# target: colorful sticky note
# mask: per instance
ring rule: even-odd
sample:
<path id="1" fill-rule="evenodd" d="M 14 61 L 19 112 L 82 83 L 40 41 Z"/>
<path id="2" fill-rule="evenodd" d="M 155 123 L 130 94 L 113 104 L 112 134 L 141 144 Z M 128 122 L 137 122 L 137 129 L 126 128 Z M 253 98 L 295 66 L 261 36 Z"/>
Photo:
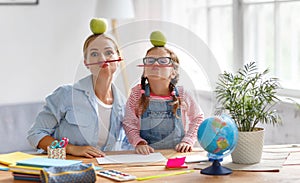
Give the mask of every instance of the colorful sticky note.
<path id="1" fill-rule="evenodd" d="M 187 157 L 175 157 L 177 158 L 172 158 L 168 159 L 167 163 L 166 168 L 186 168 L 188 167 L 184 164 L 185 162 L 185 158 Z"/>

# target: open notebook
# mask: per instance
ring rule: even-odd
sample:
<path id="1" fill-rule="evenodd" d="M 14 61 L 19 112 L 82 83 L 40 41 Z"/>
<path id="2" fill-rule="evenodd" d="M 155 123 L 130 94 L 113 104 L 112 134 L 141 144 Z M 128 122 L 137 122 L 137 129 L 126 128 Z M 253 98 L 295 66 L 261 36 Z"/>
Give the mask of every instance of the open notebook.
<path id="1" fill-rule="evenodd" d="M 113 164 L 132 163 L 153 163 L 162 162 L 166 162 L 166 158 L 160 153 L 150 153 L 149 155 L 133 154 L 114 155 L 111 155 L 99 158 L 96 158 L 98 163 L 101 164 Z"/>

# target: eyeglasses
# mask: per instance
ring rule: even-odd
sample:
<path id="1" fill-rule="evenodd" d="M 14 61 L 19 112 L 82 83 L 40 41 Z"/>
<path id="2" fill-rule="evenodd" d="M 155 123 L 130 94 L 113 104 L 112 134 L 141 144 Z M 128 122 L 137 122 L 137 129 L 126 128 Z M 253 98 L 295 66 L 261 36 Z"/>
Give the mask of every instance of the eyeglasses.
<path id="1" fill-rule="evenodd" d="M 173 62 L 171 58 L 169 57 L 161 57 L 157 58 L 151 57 L 147 57 L 143 58 L 143 63 L 146 65 L 151 65 L 155 63 L 156 62 L 157 62 L 161 65 L 167 65 Z"/>

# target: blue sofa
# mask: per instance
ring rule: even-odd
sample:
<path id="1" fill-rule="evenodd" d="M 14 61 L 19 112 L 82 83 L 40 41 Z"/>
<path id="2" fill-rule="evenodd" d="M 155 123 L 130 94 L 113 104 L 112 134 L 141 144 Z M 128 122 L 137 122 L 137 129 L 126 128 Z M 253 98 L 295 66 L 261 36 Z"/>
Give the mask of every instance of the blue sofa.
<path id="1" fill-rule="evenodd" d="M 0 105 L 0 153 L 7 153 L 17 151 L 19 151 L 31 153 L 35 151 L 35 150 L 28 142 L 26 138 L 27 136 L 27 132 L 31 126 L 35 119 L 37 115 L 41 110 L 43 106 L 44 102 L 31 102 L 33 103 L 16 104 Z"/>

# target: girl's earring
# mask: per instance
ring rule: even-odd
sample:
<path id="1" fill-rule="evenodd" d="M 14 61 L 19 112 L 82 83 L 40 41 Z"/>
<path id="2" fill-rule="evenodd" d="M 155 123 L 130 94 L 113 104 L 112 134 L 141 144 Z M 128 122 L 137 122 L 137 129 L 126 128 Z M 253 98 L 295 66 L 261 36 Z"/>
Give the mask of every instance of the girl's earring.
<path id="1" fill-rule="evenodd" d="M 171 79 L 174 79 L 175 78 L 177 74 L 176 70 L 173 70 L 171 74 Z"/>
<path id="2" fill-rule="evenodd" d="M 175 96 L 176 94 L 177 93 L 173 90 L 171 93 L 172 96 Z"/>

